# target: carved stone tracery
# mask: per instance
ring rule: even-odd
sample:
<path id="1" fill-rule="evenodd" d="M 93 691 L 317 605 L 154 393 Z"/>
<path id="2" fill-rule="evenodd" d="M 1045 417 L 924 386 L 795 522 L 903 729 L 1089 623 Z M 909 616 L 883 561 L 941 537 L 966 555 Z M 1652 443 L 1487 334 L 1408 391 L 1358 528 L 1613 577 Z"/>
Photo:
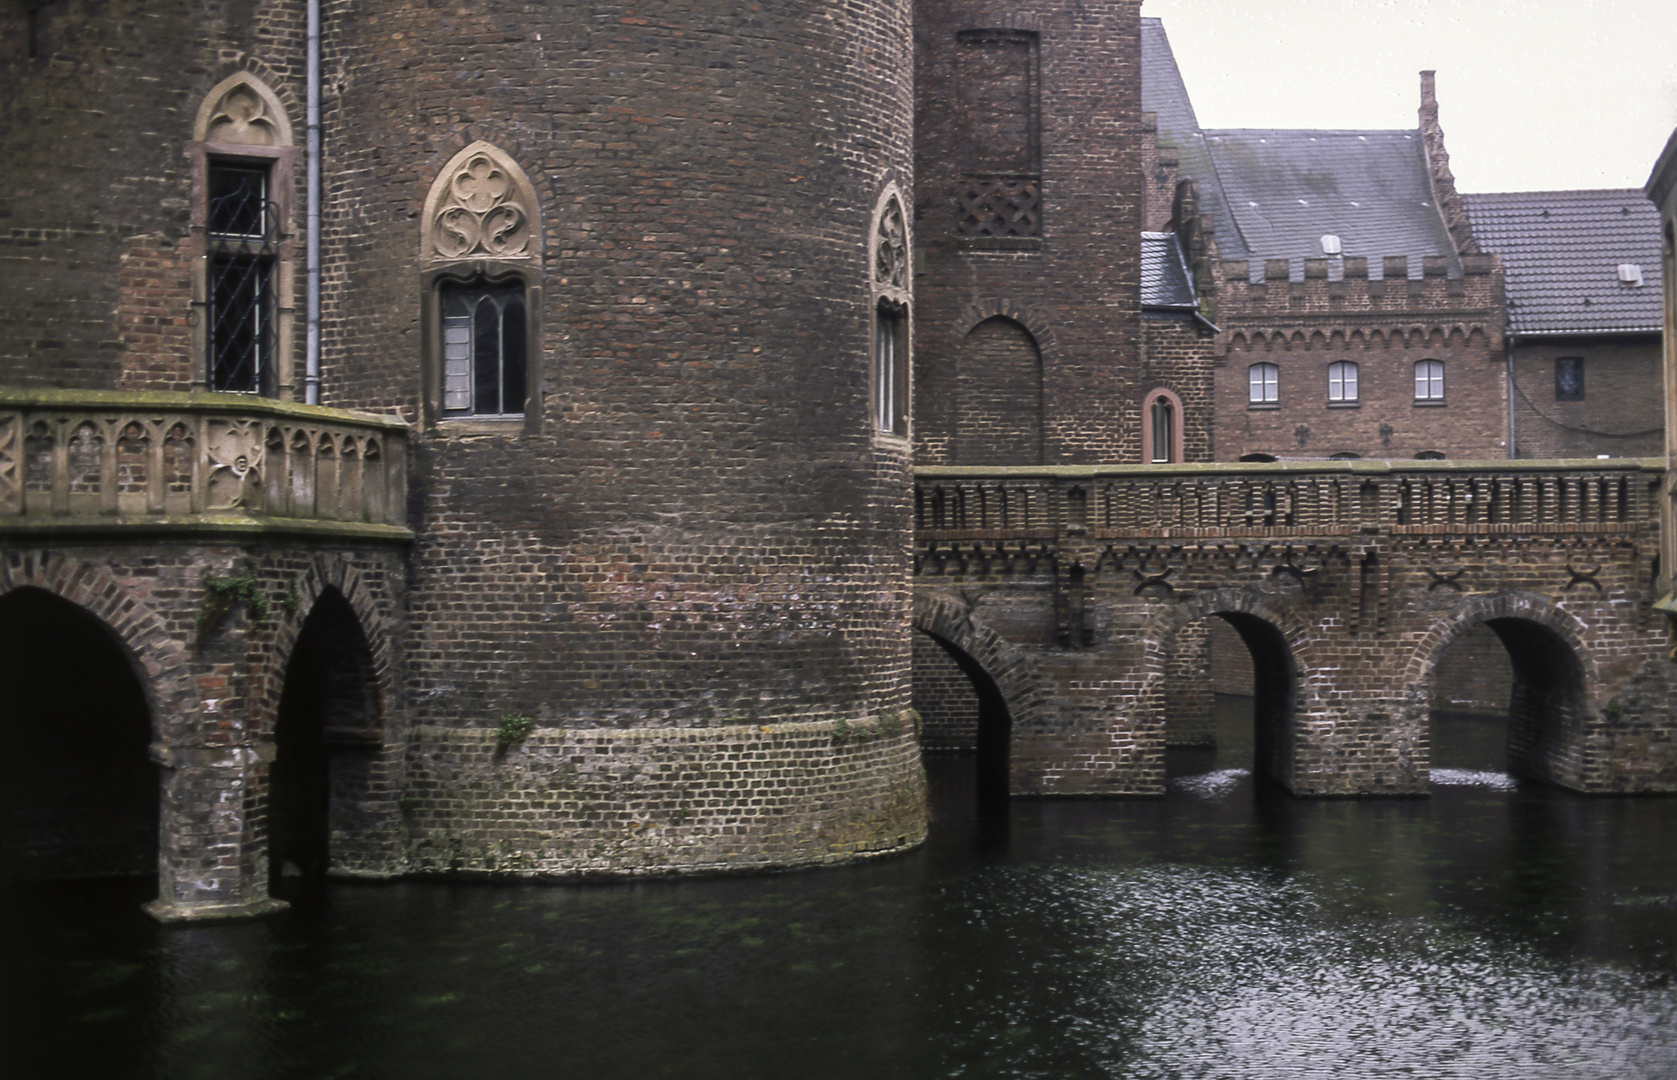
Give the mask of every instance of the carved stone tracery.
<path id="1" fill-rule="evenodd" d="M 534 256 L 536 215 L 531 191 L 518 168 L 487 143 L 477 143 L 453 159 L 434 184 L 428 204 L 427 233 L 428 254 L 437 259 L 491 258 L 498 259 L 525 259 Z"/>
<path id="2" fill-rule="evenodd" d="M 903 290 L 908 289 L 907 274 L 908 250 L 906 228 L 900 204 L 893 196 L 889 201 L 879 219 L 875 251 L 875 280 L 878 285 Z"/>

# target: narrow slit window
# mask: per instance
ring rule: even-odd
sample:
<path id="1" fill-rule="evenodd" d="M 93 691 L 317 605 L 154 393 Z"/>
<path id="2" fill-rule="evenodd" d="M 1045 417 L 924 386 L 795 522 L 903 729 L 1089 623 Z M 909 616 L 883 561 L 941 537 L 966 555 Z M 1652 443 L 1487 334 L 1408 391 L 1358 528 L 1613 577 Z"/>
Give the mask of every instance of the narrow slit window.
<path id="1" fill-rule="evenodd" d="M 888 301 L 880 301 L 876 310 L 874 353 L 874 421 L 876 429 L 882 432 L 903 434 L 906 424 L 903 381 L 905 374 L 902 362 L 906 323 L 904 308 Z"/>

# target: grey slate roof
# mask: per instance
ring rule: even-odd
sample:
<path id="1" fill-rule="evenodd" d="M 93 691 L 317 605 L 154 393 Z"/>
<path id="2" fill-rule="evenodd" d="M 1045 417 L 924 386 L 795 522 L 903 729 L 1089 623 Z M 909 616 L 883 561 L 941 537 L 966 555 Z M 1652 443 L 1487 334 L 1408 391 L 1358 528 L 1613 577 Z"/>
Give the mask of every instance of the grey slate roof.
<path id="1" fill-rule="evenodd" d="M 1203 133 L 1200 128 L 1161 20 L 1156 18 L 1143 18 L 1141 40 L 1142 70 L 1142 109 L 1156 113 L 1159 147 L 1176 149 L 1179 157 L 1179 176 L 1198 180 L 1201 212 L 1211 215 L 1223 258 L 1247 258 L 1221 195 Z"/>
<path id="2" fill-rule="evenodd" d="M 1211 214 L 1221 258 L 1252 260 L 1252 276 L 1262 278 L 1264 259 L 1288 257 L 1292 279 L 1302 279 L 1304 257 L 1323 257 L 1320 241 L 1324 233 L 1340 236 L 1344 255 L 1368 256 L 1370 277 L 1380 278 L 1385 255 L 1407 255 L 1410 277 L 1421 277 L 1423 256 L 1446 255 L 1452 276 L 1460 273 L 1459 259 L 1432 196 L 1420 131 L 1201 130 L 1160 19 L 1142 19 L 1142 108 L 1157 115 L 1159 146 L 1178 150 L 1180 176 L 1197 179 L 1202 211 Z"/>
<path id="3" fill-rule="evenodd" d="M 1208 149 L 1220 179 L 1223 194 L 1250 259 L 1289 258 L 1291 279 L 1302 280 L 1304 257 L 1323 257 L 1321 239 L 1326 233 L 1340 236 L 1343 255 L 1368 257 L 1370 278 L 1381 277 L 1383 256 L 1409 256 L 1409 277 L 1421 278 L 1423 256 L 1447 256 L 1452 277 L 1461 273 L 1454 247 L 1432 195 L 1420 131 L 1250 130 L 1205 131 Z M 1217 238 L 1224 258 L 1232 257 L 1220 229 Z"/>
<path id="4" fill-rule="evenodd" d="M 1143 232 L 1141 251 L 1141 302 L 1143 307 L 1156 310 L 1172 309 L 1190 312 L 1197 310 L 1197 294 L 1176 235 L 1168 232 Z"/>
<path id="5" fill-rule="evenodd" d="M 1659 213 L 1639 189 L 1594 190 L 1463 195 L 1463 200 L 1476 238 L 1484 250 L 1501 256 L 1505 271 L 1508 329 L 1517 334 L 1658 332 L 1663 317 Z M 1643 284 L 1637 288 L 1619 283 L 1617 270 L 1620 263 L 1640 265 Z"/>

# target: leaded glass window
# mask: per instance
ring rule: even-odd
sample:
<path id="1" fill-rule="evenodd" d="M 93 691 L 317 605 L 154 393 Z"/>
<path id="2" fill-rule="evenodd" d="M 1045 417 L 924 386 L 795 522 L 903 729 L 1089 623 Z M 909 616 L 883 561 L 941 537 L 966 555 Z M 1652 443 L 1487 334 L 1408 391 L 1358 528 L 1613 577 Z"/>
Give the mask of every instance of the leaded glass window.
<path id="1" fill-rule="evenodd" d="M 495 285 L 445 285 L 442 290 L 443 413 L 447 416 L 516 416 L 524 414 L 526 398 L 526 308 L 522 283 Z"/>
<path id="2" fill-rule="evenodd" d="M 274 393 L 274 270 L 277 236 L 275 214 L 269 196 L 269 171 L 267 165 L 210 162 L 207 172 L 208 294 L 209 386 L 216 391 L 269 394 Z"/>

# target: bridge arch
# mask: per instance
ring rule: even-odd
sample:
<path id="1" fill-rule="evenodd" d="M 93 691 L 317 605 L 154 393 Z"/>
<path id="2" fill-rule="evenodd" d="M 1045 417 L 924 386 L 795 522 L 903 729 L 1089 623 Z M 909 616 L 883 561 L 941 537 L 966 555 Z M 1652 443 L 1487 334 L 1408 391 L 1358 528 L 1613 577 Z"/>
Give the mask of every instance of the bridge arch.
<path id="1" fill-rule="evenodd" d="M 968 677 L 978 698 L 979 716 L 977 738 L 979 794 L 981 804 L 997 804 L 1009 794 L 1013 743 L 1017 730 L 1043 726 L 1053 718 L 1053 696 L 1026 654 L 974 617 L 970 607 L 953 596 L 921 592 L 914 597 L 912 628 L 936 641 Z"/>
<path id="2" fill-rule="evenodd" d="M 1508 710 L 1508 769 L 1518 774 L 1571 787 L 1582 787 L 1587 755 L 1588 692 L 1599 681 L 1593 656 L 1585 644 L 1587 633 L 1583 621 L 1542 596 L 1521 592 L 1509 592 L 1466 598 L 1427 630 L 1411 653 L 1404 672 L 1405 707 L 1417 724 L 1425 726 L 1432 694 L 1432 681 L 1445 650 L 1471 628 L 1482 623 L 1494 632 L 1506 650 L 1513 670 L 1513 687 Z"/>
<path id="3" fill-rule="evenodd" d="M 1184 599 L 1157 616 L 1147 628 L 1140 708 L 1143 730 L 1154 733 L 1162 747 L 1165 739 L 1167 667 L 1185 629 L 1206 617 L 1219 617 L 1234 628 L 1253 658 L 1254 769 L 1291 788 L 1294 769 L 1298 704 L 1305 677 L 1300 655 L 1306 636 L 1302 628 L 1286 609 L 1255 589 L 1226 589 L 1203 592 Z"/>
<path id="4" fill-rule="evenodd" d="M 64 556 L 11 554 L 0 567 L 0 699 L 5 720 L 0 726 L 0 864 L 6 877 L 162 876 L 163 783 L 153 747 L 177 733 L 182 714 L 196 715 L 183 653 L 168 636 L 161 618 L 137 600 L 107 568 Z"/>
<path id="5" fill-rule="evenodd" d="M 296 610 L 277 632 L 274 651 L 279 691 L 267 715 L 275 749 L 269 776 L 268 824 L 269 858 L 275 873 L 293 872 L 307 879 L 328 873 L 356 875 L 383 874 L 393 821 L 390 794 L 394 789 L 396 756 L 389 737 L 390 644 L 371 597 L 353 566 L 342 559 L 317 559 L 298 582 Z"/>

